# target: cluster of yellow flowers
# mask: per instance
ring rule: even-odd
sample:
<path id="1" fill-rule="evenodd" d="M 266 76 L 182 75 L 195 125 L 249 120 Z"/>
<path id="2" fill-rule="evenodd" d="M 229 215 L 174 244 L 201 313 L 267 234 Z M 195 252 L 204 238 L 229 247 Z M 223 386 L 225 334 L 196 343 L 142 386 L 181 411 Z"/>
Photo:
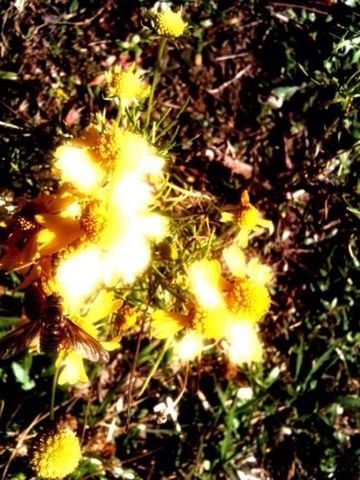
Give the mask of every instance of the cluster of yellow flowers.
<path id="1" fill-rule="evenodd" d="M 224 210 L 221 221 L 230 221 L 238 227 L 239 232 L 231 245 L 223 249 L 222 260 L 204 258 L 192 263 L 187 270 L 187 278 L 189 293 L 184 313 L 164 310 L 154 310 L 152 317 L 153 335 L 158 338 L 174 337 L 180 331 L 185 332 L 175 346 L 180 357 L 186 360 L 191 360 L 200 354 L 206 347 L 205 340 L 221 341 L 232 362 L 237 363 L 260 361 L 262 357 L 262 348 L 256 330 L 256 325 L 267 312 L 270 306 L 270 298 L 268 287 L 273 275 L 271 269 L 254 257 L 248 261 L 242 247 L 248 243 L 249 234 L 262 226 L 272 230 L 272 223 L 262 218 L 256 208 L 250 203 L 247 191 L 242 194 L 240 205 L 231 213 Z"/>
<path id="2" fill-rule="evenodd" d="M 54 171 L 59 181 L 59 190 L 55 193 L 42 192 L 32 200 L 24 200 L 6 224 L 9 235 L 0 262 L 0 267 L 9 271 L 15 270 L 22 275 L 21 290 L 35 284 L 47 299 L 54 294 L 61 298 L 64 315 L 84 331 L 105 350 L 113 350 L 119 347 L 119 336 L 103 342 L 98 323 L 121 308 L 131 312 L 132 321 L 137 318 L 134 304 L 128 301 L 135 283 L 151 265 L 153 247 L 179 228 L 172 218 L 172 207 L 181 201 L 181 195 L 167 203 L 162 199 L 163 192 L 171 190 L 171 183 L 165 173 L 165 158 L 153 141 L 156 123 L 141 127 L 141 108 L 145 99 L 150 95 L 150 107 L 156 83 L 156 74 L 151 89 L 135 62 L 122 67 L 118 65 L 105 74 L 107 98 L 114 100 L 120 110 L 116 121 L 100 117 L 77 136 L 59 146 L 55 151 Z M 248 259 L 245 250 L 250 235 L 264 229 L 273 230 L 272 223 L 262 218 L 244 191 L 238 206 L 225 208 L 217 222 L 217 228 L 227 228 L 225 224 L 230 224 L 229 234 L 220 254 L 212 251 L 210 243 L 206 257 L 202 246 L 178 269 L 171 280 L 181 294 L 175 298 L 171 287 L 163 297 L 161 292 L 152 295 L 152 304 L 145 306 L 150 318 L 153 337 L 173 340 L 177 354 L 187 362 L 201 354 L 211 341 L 220 344 L 234 364 L 261 360 L 262 350 L 256 328 L 258 322 L 267 312 L 270 305 L 269 284 L 272 279 L 272 270 L 255 257 Z M 71 430 L 61 427 L 40 439 L 31 463 L 40 478 L 63 478 L 76 468 L 81 456 L 79 441 Z M 56 362 L 59 385 L 88 381 L 82 358 L 89 358 L 84 350 L 60 345 Z M 181 13 L 165 9 L 151 13 L 157 35 L 175 38 L 183 34 L 187 24 L 181 19 Z M 137 291 L 138 304 L 149 300 L 143 292 L 150 291 L 149 283 L 162 269 L 153 268 L 151 276 L 142 279 L 142 288 Z M 157 261 L 168 262 L 161 255 L 157 249 Z M 189 222 L 192 226 L 196 219 L 189 215 Z M 33 349 L 39 349 L 39 342 L 34 342 Z M 158 304 L 168 307 L 163 309 L 155 308 Z M 125 293 L 118 299 L 120 288 Z"/>

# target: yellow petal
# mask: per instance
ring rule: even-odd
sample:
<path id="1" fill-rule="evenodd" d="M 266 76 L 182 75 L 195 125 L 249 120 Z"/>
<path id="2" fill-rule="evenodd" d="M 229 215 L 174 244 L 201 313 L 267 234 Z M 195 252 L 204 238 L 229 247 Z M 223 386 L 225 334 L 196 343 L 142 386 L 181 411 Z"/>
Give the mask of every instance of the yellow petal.
<path id="1" fill-rule="evenodd" d="M 180 314 L 175 313 L 162 310 L 156 310 L 152 315 L 152 329 L 154 337 L 160 339 L 165 339 L 173 336 L 185 326 L 187 322 L 187 316 Z"/>
<path id="2" fill-rule="evenodd" d="M 274 232 L 274 226 L 272 221 L 259 217 L 258 221 L 258 225 L 269 230 L 269 235 L 272 235 Z"/>
<path id="3" fill-rule="evenodd" d="M 37 236 L 37 240 L 39 243 L 39 248 L 41 255 L 46 256 L 58 252 L 73 242 L 81 236 L 82 232 L 79 220 L 68 217 L 64 217 L 60 215 L 44 214 L 35 216 L 37 222 L 41 224 L 44 228 Z"/>
<path id="4" fill-rule="evenodd" d="M 246 207 L 250 205 L 250 201 L 249 194 L 247 190 L 244 190 L 241 195 L 241 197 L 240 202 L 243 207 Z"/>
<path id="5" fill-rule="evenodd" d="M 249 229 L 242 227 L 235 239 L 235 243 L 241 248 L 246 248 L 248 244 L 249 234 Z"/>
<path id="6" fill-rule="evenodd" d="M 238 364 L 254 362 L 258 362 L 262 360 L 262 346 L 253 323 L 244 321 L 234 323 L 229 329 L 227 336 L 228 340 L 228 347 L 227 352 L 230 360 L 234 363 Z"/>
<path id="7" fill-rule="evenodd" d="M 223 300 L 221 294 L 221 264 L 216 260 L 211 260 L 203 259 L 192 264 L 189 270 L 189 278 L 192 290 L 200 306 L 207 309 L 219 308 L 223 306 Z"/>
<path id="8" fill-rule="evenodd" d="M 84 322 L 91 323 L 91 324 L 108 316 L 117 311 L 123 304 L 122 300 L 115 300 L 112 292 L 101 290 L 99 294 L 98 294 L 84 318 Z"/>
<path id="9" fill-rule="evenodd" d="M 233 245 L 223 250 L 223 255 L 224 259 L 229 269 L 234 276 L 241 278 L 245 277 L 246 273 L 246 261 L 245 256 L 242 250 L 236 245 Z"/>
<path id="10" fill-rule="evenodd" d="M 59 357 L 61 370 L 58 380 L 59 385 L 69 384 L 73 385 L 79 383 L 85 383 L 89 381 L 84 367 L 83 362 L 81 355 L 77 352 L 70 352 L 62 358 Z"/>
<path id="11" fill-rule="evenodd" d="M 223 309 L 207 311 L 202 320 L 202 334 L 204 338 L 213 339 L 219 339 L 224 337 L 227 327 L 227 320 L 228 314 L 227 310 Z"/>
<path id="12" fill-rule="evenodd" d="M 256 282 L 260 283 L 265 285 L 271 281 L 273 277 L 272 269 L 268 266 L 261 263 L 258 258 L 253 258 L 248 262 L 247 269 L 247 273 L 250 278 Z"/>
<path id="13" fill-rule="evenodd" d="M 221 212 L 221 214 L 220 221 L 224 223 L 230 222 L 234 222 L 235 221 L 235 217 L 234 213 L 226 212 Z"/>
<path id="14" fill-rule="evenodd" d="M 103 347 L 108 351 L 113 351 L 118 349 L 120 345 L 119 346 L 120 338 L 122 337 L 118 336 L 109 341 L 106 341 L 100 342 Z"/>

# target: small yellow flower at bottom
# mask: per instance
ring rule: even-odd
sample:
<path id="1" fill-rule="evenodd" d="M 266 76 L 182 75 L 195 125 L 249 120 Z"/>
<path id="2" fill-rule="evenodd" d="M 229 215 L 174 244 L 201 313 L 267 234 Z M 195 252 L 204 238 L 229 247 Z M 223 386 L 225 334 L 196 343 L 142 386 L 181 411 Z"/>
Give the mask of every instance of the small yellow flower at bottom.
<path id="1" fill-rule="evenodd" d="M 74 471 L 77 467 L 81 459 L 81 450 L 79 441 L 74 432 L 67 428 L 59 428 L 54 432 L 41 437 L 39 443 L 35 447 L 35 451 L 31 461 L 31 465 L 39 478 L 48 479 L 62 479 Z"/>

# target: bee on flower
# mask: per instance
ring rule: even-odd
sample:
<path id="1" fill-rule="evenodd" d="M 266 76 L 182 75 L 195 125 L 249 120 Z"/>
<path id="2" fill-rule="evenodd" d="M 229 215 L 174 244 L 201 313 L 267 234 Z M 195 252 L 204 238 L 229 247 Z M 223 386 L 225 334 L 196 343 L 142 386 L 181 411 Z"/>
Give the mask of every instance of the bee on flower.
<path id="1" fill-rule="evenodd" d="M 115 65 L 113 69 L 105 73 L 105 79 L 107 83 L 107 92 L 109 97 L 119 99 L 123 107 L 126 107 L 135 102 L 139 102 L 149 96 L 150 92 L 150 86 L 146 82 L 142 80 L 142 73 L 136 66 L 134 62 L 126 67 L 122 67 L 120 64 Z"/>
<path id="2" fill-rule="evenodd" d="M 262 227 L 268 230 L 271 235 L 274 231 L 274 227 L 272 222 L 261 217 L 260 213 L 250 202 L 248 191 L 246 189 L 241 196 L 240 203 L 237 207 L 232 207 L 227 211 L 222 212 L 221 217 L 221 221 L 224 223 L 232 222 L 240 229 L 235 241 L 235 242 L 239 247 L 244 248 L 248 245 L 249 236 L 251 232 L 258 232 Z"/>
<path id="3" fill-rule="evenodd" d="M 150 13 L 153 20 L 155 32 L 160 36 L 171 38 L 177 38 L 183 34 L 188 24 L 182 19 L 182 9 L 176 12 L 170 9 L 168 5 L 162 3 L 162 9 L 153 9 Z"/>
<path id="4" fill-rule="evenodd" d="M 88 308 L 88 312 L 81 317 L 80 313 L 72 315 L 72 318 L 77 325 L 99 343 L 104 350 L 108 351 L 112 351 L 119 348 L 119 337 L 115 337 L 108 341 L 99 341 L 99 321 L 107 317 L 115 312 L 122 306 L 122 300 L 115 300 L 112 293 L 102 290 L 98 295 L 92 304 Z M 86 358 L 85 352 L 76 350 L 67 351 L 63 350 L 60 353 L 56 361 L 56 365 L 60 371 L 58 379 L 58 385 L 68 384 L 73 385 L 79 383 L 85 383 L 89 381 L 82 359 Z"/>

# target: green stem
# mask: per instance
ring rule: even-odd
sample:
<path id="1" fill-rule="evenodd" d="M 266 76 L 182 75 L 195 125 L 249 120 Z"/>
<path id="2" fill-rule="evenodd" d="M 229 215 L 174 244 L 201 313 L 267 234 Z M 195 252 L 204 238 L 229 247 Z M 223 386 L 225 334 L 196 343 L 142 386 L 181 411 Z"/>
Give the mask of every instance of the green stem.
<path id="1" fill-rule="evenodd" d="M 117 116 L 115 121 L 118 126 L 120 126 L 124 113 L 124 108 L 122 104 L 120 99 L 118 99 L 118 107 Z"/>
<path id="2" fill-rule="evenodd" d="M 164 344 L 162 349 L 158 357 L 144 383 L 138 395 L 138 398 L 142 396 L 142 395 L 145 391 L 150 381 L 154 375 L 160 364 L 165 354 L 172 342 L 172 338 L 168 338 Z"/>
<path id="3" fill-rule="evenodd" d="M 55 398 L 56 388 L 60 372 L 60 366 L 57 366 L 55 371 L 54 373 L 51 390 L 50 405 L 50 420 L 53 421 L 54 419 L 54 412 Z"/>
<path id="4" fill-rule="evenodd" d="M 163 36 L 160 41 L 159 46 L 155 68 L 153 79 L 151 87 L 147 111 L 145 127 L 146 128 L 149 126 L 152 107 L 153 107 L 154 94 L 159 78 L 163 56 L 165 49 L 167 38 Z"/>

